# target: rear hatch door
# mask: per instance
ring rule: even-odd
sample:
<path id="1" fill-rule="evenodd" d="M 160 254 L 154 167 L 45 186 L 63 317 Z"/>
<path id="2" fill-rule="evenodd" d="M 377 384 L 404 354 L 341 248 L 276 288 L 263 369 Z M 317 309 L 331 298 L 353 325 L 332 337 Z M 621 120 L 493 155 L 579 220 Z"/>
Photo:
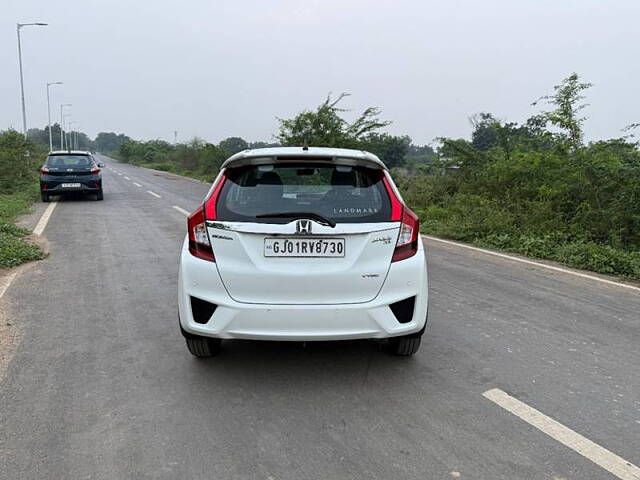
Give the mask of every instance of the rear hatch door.
<path id="1" fill-rule="evenodd" d="M 362 167 L 331 164 L 315 164 L 277 163 L 273 165 L 249 166 L 228 171 L 216 203 L 216 220 L 207 223 L 218 271 L 230 296 L 238 302 L 269 304 L 338 304 L 367 302 L 375 298 L 382 287 L 389 269 L 399 229 L 399 223 L 390 221 L 390 203 L 382 179 L 382 170 Z"/>
<path id="2" fill-rule="evenodd" d="M 307 219 L 293 221 L 285 225 L 209 223 L 208 229 L 214 252 L 219 273 L 230 296 L 240 302 L 278 304 L 334 304 L 367 302 L 376 297 L 384 282 L 390 265 L 398 230 L 398 223 L 350 224 L 337 224 L 335 229 Z M 299 234 L 298 230 L 301 222 L 310 227 L 312 234 Z"/>

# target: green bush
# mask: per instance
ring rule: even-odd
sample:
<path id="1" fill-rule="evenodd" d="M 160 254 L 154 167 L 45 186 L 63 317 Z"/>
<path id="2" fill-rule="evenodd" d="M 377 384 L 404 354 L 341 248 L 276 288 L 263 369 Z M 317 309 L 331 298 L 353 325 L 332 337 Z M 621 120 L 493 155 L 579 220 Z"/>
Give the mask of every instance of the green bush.
<path id="1" fill-rule="evenodd" d="M 43 254 L 39 247 L 23 239 L 29 232 L 14 226 L 10 223 L 19 215 L 28 211 L 30 206 L 38 197 L 38 168 L 41 164 L 46 153 L 43 148 L 36 147 L 25 140 L 23 135 L 13 130 L 0 132 L 0 268 L 9 268 L 25 262 L 42 258 Z"/>

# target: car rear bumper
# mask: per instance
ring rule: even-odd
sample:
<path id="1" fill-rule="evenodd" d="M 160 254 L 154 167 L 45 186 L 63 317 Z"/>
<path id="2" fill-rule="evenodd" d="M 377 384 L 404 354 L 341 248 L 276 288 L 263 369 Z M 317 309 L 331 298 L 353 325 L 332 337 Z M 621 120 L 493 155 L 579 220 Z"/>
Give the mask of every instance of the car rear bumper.
<path id="1" fill-rule="evenodd" d="M 76 180 L 70 180 L 64 182 L 54 181 L 50 182 L 42 181 L 40 183 L 40 188 L 42 192 L 55 195 L 59 194 L 75 192 L 93 192 L 100 191 L 102 188 L 101 181 L 84 181 L 80 182 Z M 75 187 L 62 187 L 62 183 L 79 183 L 79 186 Z"/>
<path id="2" fill-rule="evenodd" d="M 216 264 L 196 258 L 189 253 L 185 242 L 182 252 L 179 274 L 179 309 L 181 326 L 186 333 L 225 339 L 242 339 L 298 341 L 342 340 L 368 338 L 384 338 L 414 333 L 423 330 L 427 319 L 428 285 L 424 250 L 421 243 L 418 253 L 411 258 L 392 264 L 389 273 L 379 294 L 371 302 L 352 304 L 293 305 L 273 305 L 242 303 L 235 301 L 228 295 L 217 271 Z M 191 296 L 217 306 L 206 323 L 195 322 Z M 401 323 L 388 305 L 415 296 L 413 313 Z"/>

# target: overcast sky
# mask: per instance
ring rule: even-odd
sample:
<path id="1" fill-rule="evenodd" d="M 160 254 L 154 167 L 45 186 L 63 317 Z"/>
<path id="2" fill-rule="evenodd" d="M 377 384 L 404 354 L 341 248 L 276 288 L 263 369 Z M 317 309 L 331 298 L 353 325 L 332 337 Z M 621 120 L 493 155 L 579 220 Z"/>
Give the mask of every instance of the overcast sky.
<path id="1" fill-rule="evenodd" d="M 91 137 L 100 131 L 123 132 L 137 139 L 163 138 L 171 141 L 175 129 L 181 141 L 196 136 L 215 142 L 232 135 L 251 140 L 270 140 L 277 129 L 276 117 L 286 117 L 319 104 L 328 92 L 353 94 L 343 104 L 355 112 L 372 105 L 382 108 L 384 118 L 393 121 L 389 133 L 410 135 L 417 144 L 429 143 L 438 136 L 465 137 L 470 134 L 469 116 L 484 110 L 513 121 L 522 121 L 536 111 L 529 104 L 574 70 L 595 86 L 589 92 L 587 139 L 621 136 L 620 128 L 640 120 L 640 0 L 471 0 L 465 1 L 305 0 L 176 0 L 1 0 L 0 5 L 0 128 L 21 128 L 15 22 L 42 21 L 50 26 L 22 28 L 28 126 L 45 126 L 47 118 L 45 82 L 64 81 L 63 87 L 52 87 L 52 110 L 57 121 L 60 103 L 73 103 L 72 116 Z"/>

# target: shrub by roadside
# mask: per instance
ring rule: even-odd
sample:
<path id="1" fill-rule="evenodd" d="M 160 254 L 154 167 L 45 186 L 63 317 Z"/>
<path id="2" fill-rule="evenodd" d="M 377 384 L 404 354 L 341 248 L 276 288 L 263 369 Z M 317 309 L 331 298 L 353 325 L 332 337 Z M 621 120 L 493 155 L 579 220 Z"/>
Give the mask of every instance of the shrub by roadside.
<path id="1" fill-rule="evenodd" d="M 0 132 L 0 268 L 11 268 L 26 262 L 43 258 L 44 254 L 40 248 L 27 240 L 28 231 L 17 227 L 12 223 L 18 215 L 27 212 L 30 206 L 38 199 L 37 168 L 45 153 L 41 148 L 37 148 L 25 141 L 23 136 L 14 130 Z"/>

